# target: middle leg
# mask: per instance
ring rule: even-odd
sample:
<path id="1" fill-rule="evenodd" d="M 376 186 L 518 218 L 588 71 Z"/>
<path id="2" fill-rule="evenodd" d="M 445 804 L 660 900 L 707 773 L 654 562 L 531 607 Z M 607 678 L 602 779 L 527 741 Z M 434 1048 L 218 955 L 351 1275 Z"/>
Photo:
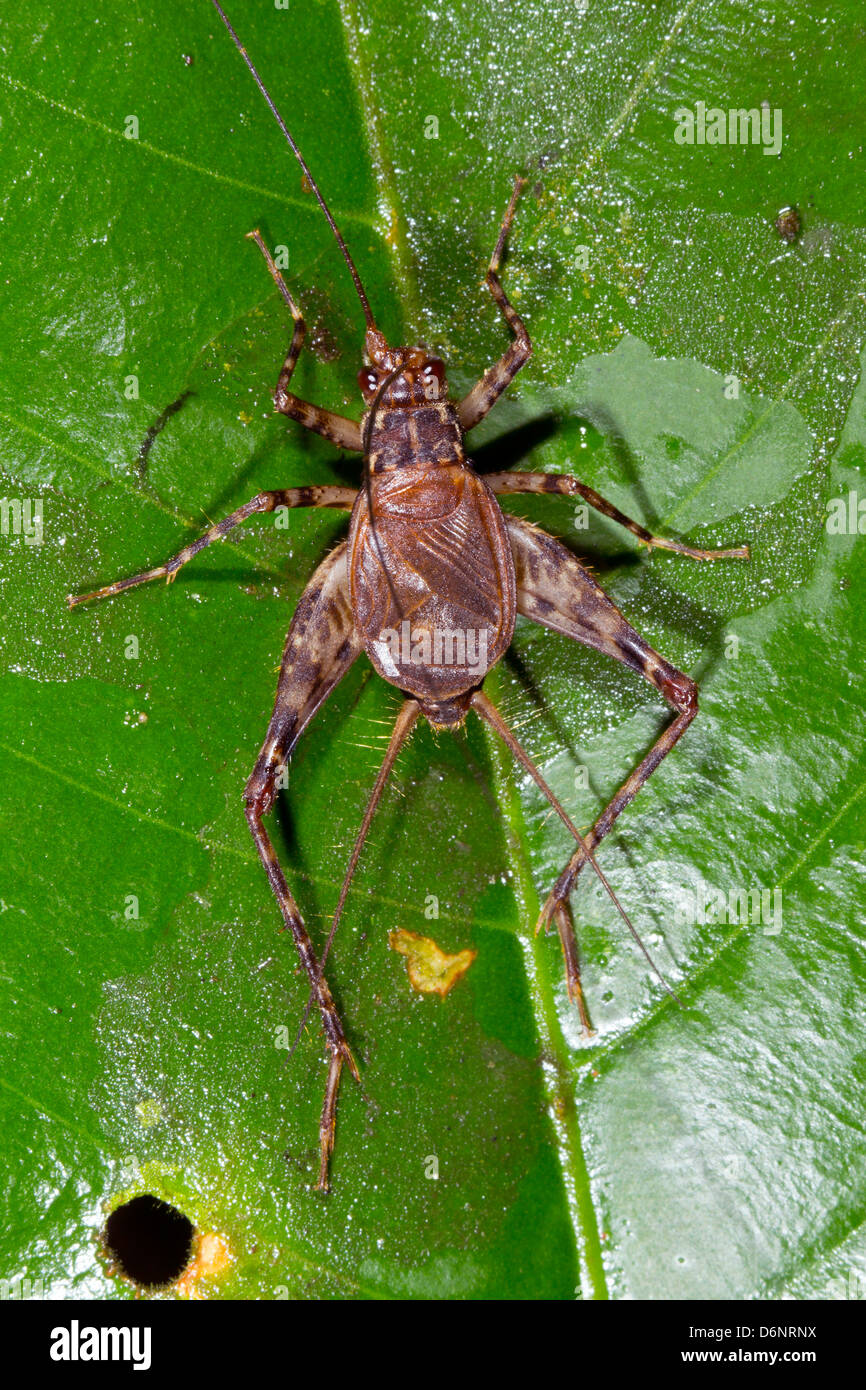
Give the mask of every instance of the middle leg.
<path id="1" fill-rule="evenodd" d="M 624 527 L 650 548 L 663 549 L 701 560 L 736 559 L 750 559 L 749 546 L 724 549 L 703 549 L 691 547 L 682 542 L 656 536 L 622 512 L 594 490 L 570 475 L 527 472 L 506 471 L 485 475 L 485 481 L 495 494 L 538 494 L 582 497 L 592 507 Z"/>
<path id="2" fill-rule="evenodd" d="M 279 507 L 314 507 L 352 509 L 356 495 L 356 489 L 327 485 L 314 485 L 294 488 L 262 492 L 219 522 L 213 525 L 197 539 L 161 565 L 133 576 L 119 580 L 90 593 L 67 596 L 67 604 L 71 608 L 88 601 L 110 596 L 141 584 L 163 578 L 169 583 L 173 582 L 179 570 L 203 549 L 212 543 L 224 539 L 228 532 L 255 514 L 272 511 Z"/>

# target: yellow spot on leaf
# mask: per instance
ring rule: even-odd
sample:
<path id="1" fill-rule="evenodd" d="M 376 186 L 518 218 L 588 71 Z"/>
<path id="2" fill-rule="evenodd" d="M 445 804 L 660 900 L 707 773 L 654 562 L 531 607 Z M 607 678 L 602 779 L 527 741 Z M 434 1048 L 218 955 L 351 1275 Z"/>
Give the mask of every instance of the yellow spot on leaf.
<path id="1" fill-rule="evenodd" d="M 407 957 L 407 972 L 411 986 L 420 993 L 437 993 L 443 998 L 467 971 L 477 955 L 476 951 L 467 949 L 452 955 L 443 952 L 432 939 L 404 929 L 399 929 L 388 934 L 391 948 Z"/>
<path id="2" fill-rule="evenodd" d="M 203 1233 L 196 1238 L 194 1257 L 184 1273 L 175 1286 L 175 1291 L 182 1297 L 194 1300 L 206 1298 L 207 1294 L 198 1287 L 198 1281 L 215 1277 L 223 1273 L 231 1263 L 232 1257 L 228 1241 L 222 1236 L 216 1233 Z"/>
<path id="3" fill-rule="evenodd" d="M 392 208 L 388 210 L 389 216 L 389 223 L 385 238 L 387 244 L 393 247 L 397 244 L 399 229 L 399 222 L 395 210 Z"/>
<path id="4" fill-rule="evenodd" d="M 163 1119 L 164 1114 L 161 1102 L 155 1098 L 150 1098 L 137 1104 L 135 1108 L 136 1117 L 141 1125 L 145 1128 L 153 1127 Z"/>

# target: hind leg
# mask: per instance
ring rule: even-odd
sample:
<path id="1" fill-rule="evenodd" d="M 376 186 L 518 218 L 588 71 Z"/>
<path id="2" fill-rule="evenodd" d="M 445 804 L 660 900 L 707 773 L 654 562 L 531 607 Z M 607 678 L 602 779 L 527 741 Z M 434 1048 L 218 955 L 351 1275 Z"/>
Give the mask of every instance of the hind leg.
<path id="1" fill-rule="evenodd" d="M 320 1124 L 320 1166 L 317 1187 L 328 1190 L 328 1166 L 334 1143 L 337 1095 L 344 1063 L 357 1079 L 357 1068 L 345 1037 L 343 1026 L 298 907 L 281 868 L 263 822 L 275 799 L 280 775 L 307 724 L 354 661 L 362 647 L 355 631 L 349 600 L 345 542 L 322 562 L 299 602 L 285 643 L 274 710 L 263 745 L 245 790 L 245 809 L 249 828 L 285 924 L 291 934 L 319 1010 L 329 1056 L 329 1069 Z"/>
<path id="2" fill-rule="evenodd" d="M 580 1006 L 582 998 L 569 899 L 582 869 L 615 822 L 684 733 L 698 712 L 698 693 L 695 683 L 656 653 L 631 626 L 585 568 L 561 543 L 521 519 L 509 515 L 506 520 L 516 570 L 518 611 L 533 620 L 607 654 L 644 676 L 674 709 L 675 716 L 600 815 L 556 881 L 541 912 L 538 927 L 556 923 L 562 944 L 571 995 Z"/>

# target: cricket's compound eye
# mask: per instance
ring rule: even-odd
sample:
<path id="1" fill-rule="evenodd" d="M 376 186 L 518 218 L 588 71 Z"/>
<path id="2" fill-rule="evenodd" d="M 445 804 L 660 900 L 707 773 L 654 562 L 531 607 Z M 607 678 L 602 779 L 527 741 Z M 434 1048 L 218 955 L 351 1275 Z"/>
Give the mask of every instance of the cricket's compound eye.
<path id="1" fill-rule="evenodd" d="M 365 367 L 360 370 L 358 374 L 358 382 L 365 401 L 371 402 L 377 390 L 380 383 L 379 373 L 375 368 Z"/>
<path id="2" fill-rule="evenodd" d="M 437 358 L 427 358 L 419 374 L 425 396 L 429 400 L 439 400 L 442 394 L 445 381 L 445 367 L 443 361 Z"/>

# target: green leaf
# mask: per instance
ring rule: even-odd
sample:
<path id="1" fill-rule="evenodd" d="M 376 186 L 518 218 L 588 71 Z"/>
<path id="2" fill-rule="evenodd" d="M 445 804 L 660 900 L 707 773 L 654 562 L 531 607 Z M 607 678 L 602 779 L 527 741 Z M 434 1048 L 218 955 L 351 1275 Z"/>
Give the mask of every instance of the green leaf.
<path id="1" fill-rule="evenodd" d="M 599 861 L 684 1007 L 663 993 L 596 880 L 584 876 L 573 899 L 594 1038 L 586 1040 L 566 996 L 557 942 L 532 935 L 539 906 L 571 851 L 563 828 L 474 719 L 454 738 L 417 730 L 377 816 L 328 966 L 363 1079 L 343 1082 L 331 1196 L 312 1192 L 325 1061 L 316 1019 L 288 1054 L 308 993 L 246 829 L 240 795 L 267 727 L 284 633 L 305 583 L 346 522 L 314 512 L 251 522 L 229 547 L 206 550 L 169 589 L 152 586 L 69 613 L 64 598 L 161 561 L 261 488 L 359 480 L 358 463 L 271 413 L 270 394 L 288 343 L 285 311 L 246 232 L 288 249 L 288 281 L 305 309 L 311 340 L 294 380 L 304 397 L 355 415 L 363 318 L 328 228 L 211 5 L 108 7 L 85 0 L 73 18 L 58 4 L 5 17 L 2 64 L 4 369 L 0 389 L 3 518 L 2 841 L 4 1271 L 58 1296 L 132 1297 L 97 1245 L 107 1212 L 130 1196 L 152 1191 L 224 1241 L 230 1261 L 172 1292 L 218 1298 L 849 1297 L 866 1280 L 863 1029 L 863 545 L 856 540 L 866 443 L 862 357 L 866 255 L 856 154 L 863 119 L 852 7 L 543 4 L 407 7 L 374 0 L 272 8 L 235 0 L 229 13 L 320 181 L 390 341 L 424 339 L 445 355 L 454 391 L 464 390 L 507 344 L 506 328 L 480 281 L 516 171 L 543 166 L 519 205 L 503 279 L 534 340 L 534 358 L 471 442 L 478 467 L 572 471 L 646 525 L 704 546 L 750 543 L 752 562 L 709 565 L 639 551 L 626 532 L 559 499 L 509 499 L 504 505 L 565 538 L 654 647 L 701 683 L 701 715 L 599 849 Z M 596 654 L 520 620 L 512 652 L 486 686 L 579 825 L 589 825 L 670 717 L 643 681 Z M 272 826 L 278 851 L 319 948 L 400 698 L 360 659 L 304 736 Z M 677 144 L 675 110 L 708 107 L 782 110 L 783 146 Z M 476 957 L 446 997 L 416 993 L 388 933 L 402 928 Z M 793 203 L 803 225 L 789 244 L 773 223 Z"/>

